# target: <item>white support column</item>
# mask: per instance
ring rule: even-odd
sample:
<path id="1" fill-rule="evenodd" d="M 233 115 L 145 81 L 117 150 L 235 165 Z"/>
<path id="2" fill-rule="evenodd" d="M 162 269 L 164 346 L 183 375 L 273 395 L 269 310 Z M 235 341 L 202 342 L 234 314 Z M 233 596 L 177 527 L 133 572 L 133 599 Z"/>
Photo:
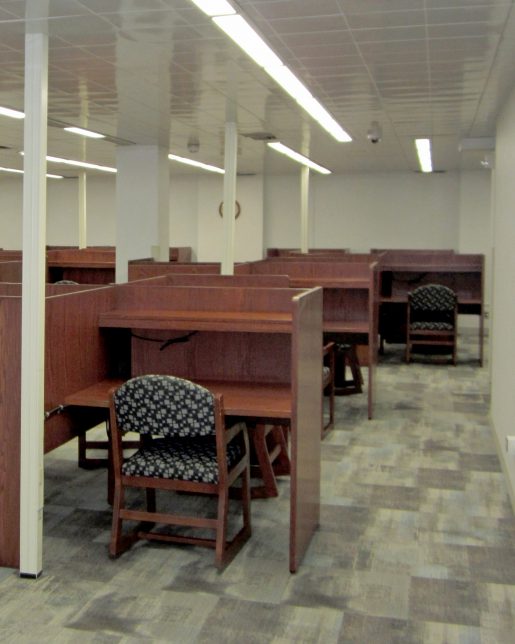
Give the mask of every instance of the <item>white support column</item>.
<path id="1" fill-rule="evenodd" d="M 300 203 L 301 247 L 301 253 L 308 253 L 309 243 L 309 184 L 310 172 L 307 166 L 301 166 L 300 185 Z"/>
<path id="2" fill-rule="evenodd" d="M 20 543 L 20 576 L 36 577 L 42 572 L 42 542 L 43 490 L 44 374 L 45 311 L 45 238 L 46 216 L 46 175 L 48 64 L 48 35 L 39 33 L 27 33 L 25 41 L 25 112 L 24 137 L 23 227 L 22 343 L 21 386 Z"/>
<path id="3" fill-rule="evenodd" d="M 85 171 L 79 173 L 78 182 L 78 216 L 79 220 L 78 243 L 79 248 L 83 248 L 87 247 L 87 176 Z"/>
<path id="4" fill-rule="evenodd" d="M 146 146 L 119 146 L 117 150 L 116 207 L 116 283 L 125 282 L 128 278 L 128 262 L 132 259 L 152 257 L 164 261 L 168 261 L 170 240 L 169 227 L 169 164 L 167 148 L 155 145 Z"/>
<path id="5" fill-rule="evenodd" d="M 225 128 L 225 158 L 224 162 L 225 166 L 223 200 L 223 217 L 224 249 L 221 268 L 221 273 L 225 275 L 230 275 L 234 274 L 234 254 L 236 194 L 237 152 L 237 126 L 235 122 L 227 122 Z"/>

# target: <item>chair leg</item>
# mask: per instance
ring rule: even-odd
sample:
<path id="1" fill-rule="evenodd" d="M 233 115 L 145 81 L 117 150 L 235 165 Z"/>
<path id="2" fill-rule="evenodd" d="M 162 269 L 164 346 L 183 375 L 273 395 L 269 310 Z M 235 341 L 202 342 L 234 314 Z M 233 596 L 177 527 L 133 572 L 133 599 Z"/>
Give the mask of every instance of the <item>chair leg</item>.
<path id="1" fill-rule="evenodd" d="M 348 355 L 349 366 L 351 371 L 352 378 L 355 384 L 355 393 L 362 393 L 363 377 L 359 363 L 357 352 L 356 345 L 351 345 Z"/>
<path id="2" fill-rule="evenodd" d="M 111 539 L 109 549 L 109 555 L 113 558 L 118 556 L 123 552 L 122 543 L 122 520 L 120 517 L 120 513 L 124 500 L 124 491 L 121 485 L 115 485 L 113 501 L 113 513 L 112 520 Z"/>
<path id="3" fill-rule="evenodd" d="M 261 498 L 278 496 L 278 490 L 271 459 L 266 440 L 268 432 L 265 424 L 258 424 L 252 427 L 248 427 L 249 437 L 254 449 L 258 463 L 261 477 L 263 481 L 263 485 L 258 487 L 253 487 L 251 492 L 252 498 Z"/>
<path id="4" fill-rule="evenodd" d="M 251 526 L 251 498 L 250 475 L 250 464 L 244 471 L 241 476 L 242 480 L 242 498 L 241 496 L 242 506 L 243 524 L 244 528 L 250 536 Z"/>
<path id="5" fill-rule="evenodd" d="M 224 556 L 227 545 L 227 532 L 228 510 L 229 497 L 228 496 L 228 490 L 226 489 L 221 491 L 218 497 L 218 509 L 216 534 L 215 557 L 215 561 L 218 568 L 221 568 L 224 564 Z"/>
<path id="6" fill-rule="evenodd" d="M 286 475 L 290 475 L 291 470 L 290 465 L 290 460 L 288 452 L 288 446 L 286 436 L 287 428 L 280 425 L 274 425 L 269 434 L 274 443 L 271 450 L 268 448 L 269 454 L 272 450 L 272 455 L 278 454 L 272 459 L 272 465 L 273 471 L 276 476 Z M 277 451 L 277 445 L 279 448 Z"/>
<path id="7" fill-rule="evenodd" d="M 221 570 L 230 563 L 235 556 L 251 535 L 251 499 L 250 476 L 249 465 L 241 472 L 241 494 L 240 499 L 242 506 L 242 526 L 238 532 L 229 543 L 227 540 L 228 534 L 228 517 L 229 491 L 225 490 L 219 497 L 218 504 L 217 532 L 215 542 L 215 562 L 219 570 Z"/>

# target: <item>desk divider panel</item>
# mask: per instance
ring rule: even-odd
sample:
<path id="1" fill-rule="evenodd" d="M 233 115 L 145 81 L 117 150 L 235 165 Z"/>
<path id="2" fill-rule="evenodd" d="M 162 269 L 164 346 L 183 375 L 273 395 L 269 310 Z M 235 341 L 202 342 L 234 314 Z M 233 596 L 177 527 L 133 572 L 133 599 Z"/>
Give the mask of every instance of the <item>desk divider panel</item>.
<path id="1" fill-rule="evenodd" d="M 256 287 L 265 287 L 288 288 L 290 285 L 290 279 L 285 275 L 260 275 L 254 274 L 222 275 L 200 274 L 168 274 L 163 278 L 166 284 L 180 286 L 233 286 Z"/>
<path id="2" fill-rule="evenodd" d="M 290 525 L 290 571 L 295 573 L 304 556 L 320 520 L 321 439 L 318 429 L 322 412 L 321 390 L 322 382 L 322 348 L 321 344 L 322 332 L 322 289 L 316 289 L 306 294 L 294 297 L 292 363 L 292 387 L 293 391 L 292 430 Z"/>
<path id="3" fill-rule="evenodd" d="M 407 256 L 415 257 L 424 255 L 443 256 L 441 255 L 447 256 L 455 254 L 454 249 L 382 249 L 372 248 L 369 252 L 382 254 L 383 259 L 386 261 L 393 260 L 397 260 Z"/>
<path id="4" fill-rule="evenodd" d="M 369 418 L 373 417 L 373 405 L 375 397 L 375 374 L 377 362 L 379 318 L 379 283 L 378 262 L 348 261 L 341 259 L 332 259 L 328 261 L 319 261 L 315 258 L 300 262 L 293 259 L 275 258 L 249 263 L 243 266 L 253 274 L 285 274 L 289 276 L 291 285 L 298 287 L 323 286 L 323 329 L 330 339 L 368 345 L 364 357 L 369 368 L 368 374 L 367 409 Z M 239 272 L 241 267 L 237 266 L 235 271 Z M 368 259 L 373 256 L 365 254 Z"/>
<path id="5" fill-rule="evenodd" d="M 98 318 L 101 311 L 112 308 L 113 296 L 112 286 L 100 289 L 91 289 L 46 298 L 45 381 L 45 412 L 54 409 L 63 404 L 66 395 L 90 385 L 108 376 L 114 362 L 112 358 L 113 347 L 107 346 L 98 329 Z M 0 296 L 0 428 L 0 566 L 19 567 L 20 464 L 21 344 L 21 296 Z M 94 409 L 81 411 L 65 408 L 62 413 L 52 414 L 44 421 L 44 451 L 48 452 L 76 435 L 80 431 L 95 426 L 104 418 L 104 414 Z M 4 285 L 0 286 L 0 292 L 11 286 L 20 290 L 20 285 Z"/>
<path id="6" fill-rule="evenodd" d="M 187 263 L 151 262 L 142 262 L 134 261 L 129 263 L 128 268 L 128 281 L 133 281 L 169 274 L 193 273 L 220 274 L 221 270 L 221 263 Z"/>
<path id="7" fill-rule="evenodd" d="M 101 287 L 60 295 L 46 297 L 45 370 L 45 410 L 53 409 L 63 403 L 66 396 L 74 392 L 85 388 L 113 375 L 119 375 L 120 362 L 119 357 L 123 350 L 100 333 L 98 325 L 99 314 L 113 307 L 114 287 Z M 45 421 L 45 453 L 53 449 L 74 437 L 78 432 L 88 429 L 98 423 L 104 418 L 104 413 L 94 409 L 81 410 L 71 407 L 58 414 L 52 416 Z"/>
<path id="8" fill-rule="evenodd" d="M 0 249 L 0 261 L 6 261 L 21 260 L 22 258 L 22 251 L 20 250 L 10 250 Z"/>
<path id="9" fill-rule="evenodd" d="M 256 273 L 268 273 L 281 272 L 278 268 L 271 268 L 267 270 L 266 266 L 278 266 L 282 265 L 286 267 L 294 263 L 333 264 L 372 263 L 380 260 L 381 255 L 372 253 L 344 253 L 337 255 L 306 255 L 276 256 L 268 257 L 264 259 L 236 265 L 235 270 L 236 274 L 240 273 L 245 266 L 249 267 L 247 272 Z"/>
<path id="10" fill-rule="evenodd" d="M 5 282 L 9 282 L 14 283 L 22 281 L 22 261 L 3 261 L 0 257 L 0 283 Z"/>
<path id="11" fill-rule="evenodd" d="M 290 544 L 289 566 L 292 573 L 297 569 L 319 521 L 320 487 L 320 432 L 322 413 L 322 290 L 245 287 L 165 287 L 133 282 L 115 287 L 115 309 L 100 316 L 100 324 L 106 333 L 114 333 L 116 329 L 130 328 L 132 333 L 132 375 L 147 373 L 167 373 L 216 385 L 225 382 L 231 385 L 269 385 L 268 394 L 277 385 L 281 391 L 289 390 L 287 407 L 277 414 L 270 410 L 267 392 L 259 413 L 231 412 L 240 415 L 260 419 L 289 419 L 292 433 L 292 452 Z M 168 342 L 181 337 L 185 342 Z"/>
<path id="12" fill-rule="evenodd" d="M 21 411 L 20 406 L 21 384 L 21 297 L 0 297 L 0 566 L 15 567 L 19 566 L 20 474 L 20 433 Z"/>
<path id="13" fill-rule="evenodd" d="M 411 254 L 407 252 L 398 256 L 388 253 L 381 263 L 380 288 L 380 298 L 382 310 L 382 337 L 388 341 L 401 342 L 405 341 L 405 323 L 408 292 L 423 284 L 438 283 L 447 286 L 456 292 L 458 300 L 458 313 L 475 315 L 479 316 L 479 363 L 483 364 L 484 324 L 484 254 L 419 253 Z"/>
<path id="14" fill-rule="evenodd" d="M 266 258 L 275 257 L 286 257 L 294 255 L 302 254 L 300 248 L 268 248 L 266 251 Z M 335 255 L 339 256 L 343 254 L 349 253 L 349 249 L 339 248 L 309 248 L 307 254 L 312 256 L 325 255 Z"/>
<path id="15" fill-rule="evenodd" d="M 94 248 L 68 248 L 47 250 L 46 256 L 49 265 L 65 265 L 69 263 L 79 262 L 85 264 L 104 263 L 115 264 L 115 255 L 116 251 L 114 249 Z"/>
<path id="16" fill-rule="evenodd" d="M 4 282 L 0 284 L 0 297 L 7 296 L 17 296 L 21 297 L 22 287 L 22 283 L 10 283 Z"/>

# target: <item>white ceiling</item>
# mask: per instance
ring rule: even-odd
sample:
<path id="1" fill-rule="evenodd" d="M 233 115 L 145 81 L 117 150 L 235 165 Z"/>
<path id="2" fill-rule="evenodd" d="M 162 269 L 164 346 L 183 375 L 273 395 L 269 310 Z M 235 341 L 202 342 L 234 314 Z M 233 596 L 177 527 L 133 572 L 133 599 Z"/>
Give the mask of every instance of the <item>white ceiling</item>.
<path id="1" fill-rule="evenodd" d="M 247 173 L 296 171 L 294 164 L 265 149 L 265 144 L 242 135 L 257 132 L 271 133 L 287 145 L 299 150 L 307 145 L 312 159 L 336 172 L 418 170 L 413 143 L 414 137 L 432 137 L 435 169 L 479 168 L 485 150 L 459 152 L 459 142 L 465 138 L 494 137 L 496 113 L 515 83 L 515 0 L 239 0 L 232 4 L 252 22 L 273 49 L 352 136 L 352 143 L 337 143 L 311 119 L 189 0 L 48 0 L 48 18 L 37 18 L 31 25 L 49 27 L 49 119 L 96 130 L 116 139 L 142 145 L 162 144 L 174 153 L 223 167 L 224 126 L 228 105 L 237 104 L 239 139 L 238 171 Z M 24 37 L 29 0 L 0 0 L 0 105 L 24 110 Z M 54 126 L 48 129 L 48 154 L 115 166 L 116 144 L 111 141 L 85 141 Z M 0 145 L 12 149 L 0 151 L 0 166 L 22 167 L 23 122 L 0 116 Z M 372 146 L 365 135 L 373 119 L 382 124 L 382 142 Z M 186 146 L 191 137 L 199 139 L 200 151 L 190 155 Z M 172 172 L 193 172 L 171 163 Z M 35 0 L 40 11 L 46 0 Z"/>

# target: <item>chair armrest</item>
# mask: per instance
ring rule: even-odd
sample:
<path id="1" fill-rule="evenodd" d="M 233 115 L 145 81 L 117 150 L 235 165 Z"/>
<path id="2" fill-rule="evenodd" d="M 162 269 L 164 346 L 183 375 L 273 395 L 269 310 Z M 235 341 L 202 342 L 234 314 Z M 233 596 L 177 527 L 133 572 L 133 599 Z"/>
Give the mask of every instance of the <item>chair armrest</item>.
<path id="1" fill-rule="evenodd" d="M 332 342 L 329 342 L 323 346 L 323 356 L 325 357 L 329 355 L 334 352 L 335 348 L 335 343 L 331 341 Z"/>
<path id="2" fill-rule="evenodd" d="M 233 425 L 229 428 L 226 428 L 225 435 L 226 440 L 226 444 L 230 443 L 234 438 L 243 432 L 246 432 L 246 425 L 243 421 L 238 421 Z"/>

